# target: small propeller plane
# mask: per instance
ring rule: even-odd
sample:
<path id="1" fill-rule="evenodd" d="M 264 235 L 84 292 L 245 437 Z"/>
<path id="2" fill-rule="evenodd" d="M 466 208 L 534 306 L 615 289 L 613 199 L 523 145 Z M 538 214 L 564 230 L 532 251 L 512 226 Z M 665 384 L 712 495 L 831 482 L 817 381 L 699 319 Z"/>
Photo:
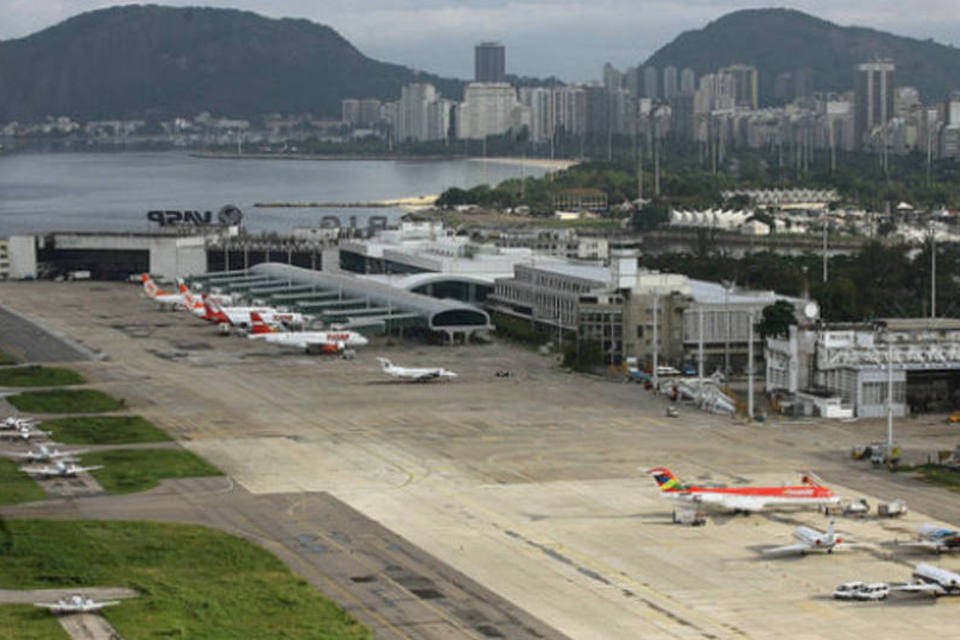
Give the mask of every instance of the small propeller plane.
<path id="1" fill-rule="evenodd" d="M 91 613 L 99 611 L 103 608 L 120 604 L 120 601 L 97 601 L 79 594 L 76 594 L 67 598 L 62 598 L 52 603 L 34 603 L 34 606 L 47 609 L 56 614 Z"/>
<path id="2" fill-rule="evenodd" d="M 44 478 L 53 478 L 74 477 L 79 474 L 103 468 L 103 465 L 84 466 L 80 466 L 73 463 L 67 463 L 61 460 L 54 460 L 52 466 L 34 467 L 21 467 L 21 470 L 30 475 L 35 475 Z"/>
<path id="3" fill-rule="evenodd" d="M 89 451 L 85 449 L 80 450 L 64 451 L 55 448 L 51 448 L 46 445 L 40 445 L 38 448 L 29 450 L 27 452 L 10 454 L 14 457 L 30 462 L 49 462 L 55 460 L 73 461 L 78 456 Z"/>
<path id="4" fill-rule="evenodd" d="M 917 531 L 917 541 L 899 542 L 895 545 L 899 546 L 934 552 L 938 554 L 947 551 L 960 551 L 960 530 L 953 529 L 934 524 L 921 524 Z"/>

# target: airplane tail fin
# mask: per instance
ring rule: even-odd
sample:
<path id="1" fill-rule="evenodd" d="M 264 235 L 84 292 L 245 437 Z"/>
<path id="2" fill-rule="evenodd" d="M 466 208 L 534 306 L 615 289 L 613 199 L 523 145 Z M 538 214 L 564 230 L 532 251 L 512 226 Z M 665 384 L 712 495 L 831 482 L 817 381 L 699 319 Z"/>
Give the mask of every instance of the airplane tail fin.
<path id="1" fill-rule="evenodd" d="M 276 332 L 276 329 L 268 325 L 260 314 L 259 312 L 253 311 L 250 313 L 251 321 L 251 334 L 263 334 Z"/>
<path id="2" fill-rule="evenodd" d="M 837 540 L 835 525 L 835 520 L 831 518 L 828 528 L 826 532 L 827 538 L 830 540 Z"/>
<path id="3" fill-rule="evenodd" d="M 157 287 L 148 273 L 142 273 L 141 278 L 143 289 L 145 293 L 148 297 L 153 298 L 157 295 Z"/>
<path id="4" fill-rule="evenodd" d="M 801 483 L 805 485 L 811 486 L 820 487 L 824 486 L 822 481 L 814 472 L 806 471 L 802 472 L 801 479 Z"/>
<path id="5" fill-rule="evenodd" d="M 666 492 L 684 491 L 686 488 L 672 472 L 667 467 L 657 467 L 649 470 L 648 472 L 655 480 L 661 491 Z"/>

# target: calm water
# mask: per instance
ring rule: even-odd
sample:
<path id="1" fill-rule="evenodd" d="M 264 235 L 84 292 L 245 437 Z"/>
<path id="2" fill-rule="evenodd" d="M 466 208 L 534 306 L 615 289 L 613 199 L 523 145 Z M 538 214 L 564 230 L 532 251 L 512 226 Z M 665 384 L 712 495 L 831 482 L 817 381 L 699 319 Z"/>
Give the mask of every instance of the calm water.
<path id="1" fill-rule="evenodd" d="M 440 161 L 344 161 L 232 160 L 193 158 L 182 152 L 91 154 L 33 154 L 0 156 L 0 236 L 24 232 L 59 230 L 91 230 L 142 231 L 154 228 L 146 219 L 146 212 L 154 209 L 217 210 L 226 203 L 237 204 L 244 212 L 246 226 L 253 231 L 268 230 L 287 231 L 293 227 L 315 225 L 323 215 L 338 214 L 343 220 L 356 215 L 358 222 L 369 215 L 400 216 L 400 210 L 254 209 L 254 202 L 297 201 L 338 202 L 370 201 L 439 193 L 449 186 L 470 187 L 484 182 L 484 170 L 481 162 L 462 160 Z M 487 174 L 491 184 L 520 174 L 519 167 L 488 163 Z M 526 175 L 542 175 L 545 170 L 527 166 Z"/>

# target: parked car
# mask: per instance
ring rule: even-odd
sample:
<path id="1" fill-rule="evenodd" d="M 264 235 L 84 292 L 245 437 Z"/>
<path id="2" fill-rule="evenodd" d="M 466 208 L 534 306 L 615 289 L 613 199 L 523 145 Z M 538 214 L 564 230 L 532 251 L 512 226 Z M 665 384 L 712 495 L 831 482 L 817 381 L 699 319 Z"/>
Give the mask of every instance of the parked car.
<path id="1" fill-rule="evenodd" d="M 873 583 L 869 584 L 857 581 L 845 583 L 840 585 L 834 590 L 833 595 L 835 599 L 845 600 L 868 601 L 877 601 L 886 599 L 889 595 L 890 589 L 889 585 L 882 583 Z"/>

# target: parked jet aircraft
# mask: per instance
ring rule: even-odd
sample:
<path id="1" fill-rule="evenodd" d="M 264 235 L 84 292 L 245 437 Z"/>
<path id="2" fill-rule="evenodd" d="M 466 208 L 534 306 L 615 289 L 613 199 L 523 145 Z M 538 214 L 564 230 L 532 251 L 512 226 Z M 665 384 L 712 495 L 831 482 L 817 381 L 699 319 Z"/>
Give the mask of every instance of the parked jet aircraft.
<path id="1" fill-rule="evenodd" d="M 364 346 L 369 342 L 367 338 L 356 332 L 345 330 L 323 331 L 304 331 L 296 332 L 282 330 L 267 324 L 259 313 L 255 311 L 250 314 L 253 329 L 248 337 L 252 339 L 261 339 L 271 344 L 302 349 L 306 351 L 318 350 L 322 353 L 341 353 L 345 348 Z"/>
<path id="2" fill-rule="evenodd" d="M 922 524 L 918 529 L 918 538 L 916 541 L 904 542 L 898 542 L 897 545 L 931 551 L 939 553 L 946 551 L 955 551 L 960 550 L 960 530 L 942 527 L 934 524 Z"/>
<path id="3" fill-rule="evenodd" d="M 88 451 L 84 449 L 83 450 L 63 451 L 54 448 L 50 448 L 45 445 L 41 445 L 37 448 L 21 453 L 14 453 L 13 456 L 30 462 L 47 462 L 55 460 L 63 460 L 68 461 Z"/>
<path id="4" fill-rule="evenodd" d="M 73 477 L 80 473 L 87 472 L 103 468 L 103 465 L 81 466 L 71 463 L 66 463 L 61 460 L 55 460 L 52 466 L 34 467 L 21 467 L 21 470 L 30 475 L 35 475 L 46 478 L 57 477 Z"/>
<path id="5" fill-rule="evenodd" d="M 773 509 L 810 507 L 821 508 L 837 505 L 841 499 L 811 474 L 803 474 L 801 486 L 761 487 L 700 487 L 683 485 L 667 467 L 656 467 L 648 471 L 658 484 L 664 497 L 685 502 L 737 512 L 747 513 Z"/>
<path id="6" fill-rule="evenodd" d="M 843 546 L 851 546 L 851 543 L 835 532 L 835 521 L 831 520 L 828 529 L 824 532 L 805 526 L 799 526 L 794 530 L 793 535 L 798 541 L 797 543 L 764 550 L 764 554 L 770 555 L 805 554 L 814 551 L 824 551 L 831 554 L 834 549 Z"/>
<path id="7" fill-rule="evenodd" d="M 251 313 L 257 313 L 260 317 L 263 324 L 281 324 L 285 327 L 294 326 L 301 326 L 305 324 L 308 318 L 303 314 L 292 312 L 283 312 L 270 307 L 225 307 L 215 300 L 207 298 L 207 314 L 211 320 L 220 323 L 226 322 L 234 326 L 248 327 L 253 325 Z M 269 329 L 261 332 L 269 332 Z"/>
<path id="8" fill-rule="evenodd" d="M 169 292 L 162 289 L 155 283 L 149 274 L 143 273 L 141 277 L 145 294 L 163 308 L 170 308 L 174 309 L 185 308 L 187 303 L 186 298 L 189 290 L 182 280 L 177 280 L 178 293 Z"/>
<path id="9" fill-rule="evenodd" d="M 388 358 L 378 357 L 377 359 L 381 366 L 382 371 L 396 378 L 405 379 L 417 382 L 433 380 L 445 378 L 457 378 L 457 373 L 443 368 L 415 368 L 395 366 Z"/>
<path id="10" fill-rule="evenodd" d="M 53 603 L 34 603 L 34 606 L 48 609 L 55 614 L 86 613 L 97 612 L 105 607 L 117 605 L 121 601 L 96 601 L 90 598 L 78 594 L 67 598 L 63 598 Z"/>

